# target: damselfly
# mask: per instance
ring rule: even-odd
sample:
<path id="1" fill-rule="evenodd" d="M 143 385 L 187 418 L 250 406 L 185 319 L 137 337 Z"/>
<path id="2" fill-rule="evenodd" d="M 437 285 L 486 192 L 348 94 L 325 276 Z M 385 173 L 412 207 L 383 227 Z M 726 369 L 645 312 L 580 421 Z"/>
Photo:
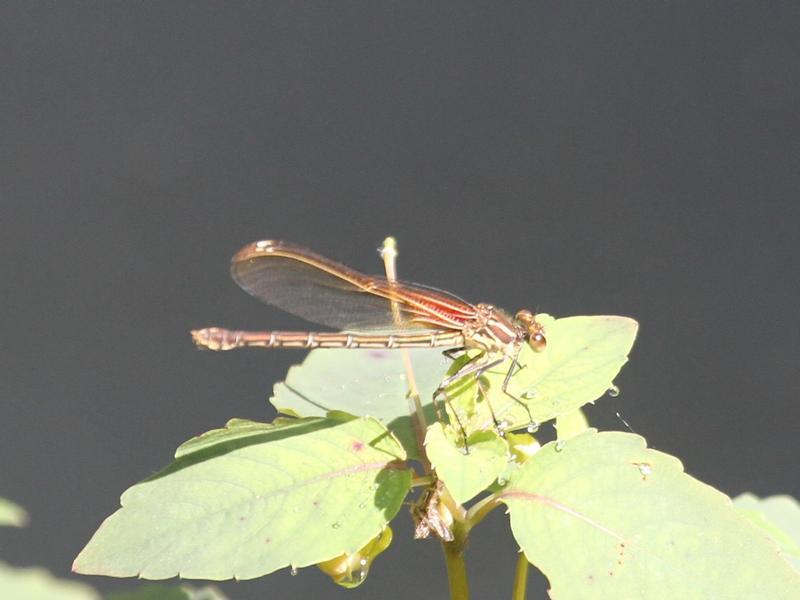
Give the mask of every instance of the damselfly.
<path id="1" fill-rule="evenodd" d="M 231 273 L 238 285 L 258 299 L 309 321 L 341 330 L 336 332 L 246 331 L 212 327 L 191 331 L 197 346 L 219 351 L 245 347 L 280 348 L 445 348 L 448 356 L 473 349 L 479 350 L 455 372 L 444 380 L 434 394 L 434 401 L 452 384 L 469 376 L 476 377 L 506 361 L 511 363 L 501 386 L 503 392 L 524 406 L 523 402 L 511 395 L 507 388 L 515 368 L 519 368 L 518 356 L 525 343 L 537 352 L 544 350 L 546 343 L 544 330 L 531 311 L 521 310 L 513 317 L 488 303 L 471 304 L 450 293 L 417 284 L 389 280 L 380 276 L 368 276 L 296 245 L 281 241 L 265 240 L 246 245 L 232 258 Z"/>

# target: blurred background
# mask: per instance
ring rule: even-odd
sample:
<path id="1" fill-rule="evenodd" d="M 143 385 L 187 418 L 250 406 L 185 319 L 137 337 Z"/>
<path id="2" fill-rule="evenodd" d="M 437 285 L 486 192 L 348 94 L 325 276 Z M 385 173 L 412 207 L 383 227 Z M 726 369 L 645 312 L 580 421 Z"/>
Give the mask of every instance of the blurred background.
<path id="1" fill-rule="evenodd" d="M 30 509 L 28 528 L 0 531 L 0 558 L 15 565 L 44 565 L 61 577 L 102 520 L 118 507 L 120 492 L 167 464 L 178 444 L 235 416 L 269 421 L 274 415 L 266 400 L 300 351 L 199 353 L 189 340 L 188 329 L 214 324 L 240 328 L 299 328 L 305 324 L 250 298 L 228 278 L 229 258 L 241 245 L 265 237 L 301 243 L 365 272 L 382 271 L 375 249 L 388 233 L 398 237 L 400 276 L 514 310 L 525 307 L 557 315 L 618 314 L 636 317 L 642 326 L 629 363 L 618 378 L 619 398 L 604 398 L 588 411 L 594 425 L 624 430 L 616 411 L 653 447 L 681 458 L 689 473 L 729 494 L 800 494 L 797 467 L 799 320 L 798 313 L 798 192 L 800 181 L 800 8 L 790 3 L 528 3 L 514 7 L 470 2 L 410 3 L 203 3 L 4 3 L 0 8 L 0 276 L 3 282 L 0 353 L 0 493 Z M 232 598 L 369 598 L 446 597 L 446 576 L 438 544 L 412 541 L 410 518 L 401 512 L 392 548 L 377 560 L 367 581 L 356 591 L 341 590 L 315 569 L 220 586 Z M 499 510 L 474 532 L 468 559 L 474 598 L 509 597 L 517 547 Z M 103 591 L 135 586 L 136 582 L 82 577 Z M 529 596 L 542 597 L 546 581 L 533 579 Z"/>

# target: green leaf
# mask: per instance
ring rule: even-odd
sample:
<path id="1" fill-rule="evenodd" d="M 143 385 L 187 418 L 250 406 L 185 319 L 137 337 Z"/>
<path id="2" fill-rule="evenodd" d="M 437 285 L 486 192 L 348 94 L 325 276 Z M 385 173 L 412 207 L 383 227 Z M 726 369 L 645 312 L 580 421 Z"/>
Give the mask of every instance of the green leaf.
<path id="1" fill-rule="evenodd" d="M 238 419 L 226 429 L 210 432 L 180 447 L 180 457 L 163 471 L 127 490 L 122 497 L 122 507 L 104 522 L 75 561 L 74 568 L 79 573 L 160 579 L 177 576 L 215 580 L 254 578 L 287 566 L 303 567 L 358 550 L 377 535 L 397 513 L 410 487 L 411 472 L 404 466 L 405 453 L 384 426 L 372 418 L 356 419 L 335 415 L 331 418 L 311 418 L 270 427 Z"/>
<path id="2" fill-rule="evenodd" d="M 15 568 L 0 562 L 0 598 L 12 600 L 99 600 L 100 596 L 90 587 L 81 583 L 55 578 L 45 569 L 37 567 L 29 568 Z"/>
<path id="3" fill-rule="evenodd" d="M 530 561 L 549 578 L 552 598 L 596 598 L 701 599 L 710 598 L 800 598 L 800 578 L 780 556 L 776 545 L 735 510 L 727 496 L 685 474 L 677 458 L 646 448 L 642 437 L 620 432 L 598 433 L 591 429 L 567 441 L 549 443 L 522 465 L 499 496 L 509 507 L 513 534 Z"/>
<path id="4" fill-rule="evenodd" d="M 465 453 L 463 446 L 454 439 L 452 433 L 447 434 L 441 423 L 435 423 L 428 428 L 425 442 L 426 453 L 439 478 L 444 482 L 456 502 L 464 503 L 485 489 L 505 470 L 509 453 L 508 445 L 495 431 L 489 430 L 475 432 L 468 437 L 469 452 Z"/>
<path id="5" fill-rule="evenodd" d="M 787 495 L 776 495 L 762 499 L 750 493 L 744 493 L 733 499 L 734 506 L 754 524 L 759 527 L 777 543 L 783 555 L 796 570 L 800 571 L 800 505 L 796 499 Z"/>
<path id="6" fill-rule="evenodd" d="M 4 498 L 0 498 L 0 526 L 13 526 L 20 527 L 25 526 L 28 522 L 28 514 L 23 508 Z"/>
<path id="7" fill-rule="evenodd" d="M 302 434 L 308 430 L 310 421 L 308 420 L 279 417 L 271 423 L 267 423 L 235 418 L 228 421 L 224 428 L 209 431 L 190 439 L 179 446 L 175 453 L 175 458 L 179 458 L 223 444 L 232 444 L 249 438 L 258 440 L 263 434 L 279 432 L 280 436 L 287 436 L 296 431 Z M 339 419 L 337 415 L 333 415 L 338 420 L 348 420 L 354 417 Z"/>
<path id="8" fill-rule="evenodd" d="M 462 422 L 469 422 L 469 430 L 491 428 L 495 418 L 509 429 L 540 423 L 570 412 L 600 397 L 612 387 L 614 378 L 625 363 L 637 333 L 638 325 L 634 319 L 617 316 L 577 316 L 558 319 L 540 314 L 536 318 L 546 328 L 547 346 L 544 351 L 537 353 L 524 345 L 518 359 L 523 368 L 515 372 L 509 383 L 507 394 L 502 392 L 502 384 L 510 366 L 510 361 L 505 361 L 485 374 L 483 380 L 488 391 L 488 402 L 479 400 L 478 387 L 473 379 L 467 384 L 460 382 L 447 389 Z M 455 364 L 450 373 L 458 369 Z"/>
<path id="9" fill-rule="evenodd" d="M 282 413 L 300 416 L 321 416 L 333 410 L 343 411 L 354 415 L 375 417 L 385 424 L 399 440 L 412 458 L 418 458 L 417 444 L 410 417 L 410 404 L 407 398 L 409 385 L 406 377 L 402 354 L 400 350 L 341 350 L 320 349 L 310 352 L 302 364 L 291 367 L 284 382 L 275 384 L 270 402 Z M 442 355 L 441 349 L 409 349 L 408 351 L 427 422 L 435 421 L 435 411 L 432 404 L 432 394 L 443 378 L 451 362 Z"/>
<path id="10" fill-rule="evenodd" d="M 556 425 L 557 435 L 559 440 L 565 440 L 579 434 L 588 429 L 588 422 L 582 410 L 579 408 L 561 415 L 556 418 Z"/>

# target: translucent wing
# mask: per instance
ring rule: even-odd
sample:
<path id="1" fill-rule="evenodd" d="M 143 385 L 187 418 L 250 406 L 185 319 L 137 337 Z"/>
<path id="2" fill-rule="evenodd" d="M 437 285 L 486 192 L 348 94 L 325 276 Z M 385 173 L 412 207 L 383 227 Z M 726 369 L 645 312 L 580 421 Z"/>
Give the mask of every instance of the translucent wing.
<path id="1" fill-rule="evenodd" d="M 475 307 L 451 294 L 417 285 L 400 282 L 389 283 L 385 278 L 367 276 L 301 247 L 284 242 L 267 240 L 254 243 L 245 247 L 233 257 L 231 269 L 232 277 L 241 287 L 256 298 L 306 320 L 339 329 L 355 331 L 425 331 L 444 328 L 461 329 L 464 323 L 475 317 Z"/>

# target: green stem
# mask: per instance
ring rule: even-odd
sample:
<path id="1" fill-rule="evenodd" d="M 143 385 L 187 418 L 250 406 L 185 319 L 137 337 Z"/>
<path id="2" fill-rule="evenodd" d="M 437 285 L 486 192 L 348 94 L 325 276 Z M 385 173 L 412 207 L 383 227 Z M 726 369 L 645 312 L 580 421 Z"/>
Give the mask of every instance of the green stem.
<path id="1" fill-rule="evenodd" d="M 468 530 L 477 525 L 487 515 L 500 504 L 497 494 L 493 494 L 484 498 L 472 506 L 467 512 L 465 518 L 465 525 L 467 526 Z"/>
<path id="2" fill-rule="evenodd" d="M 526 596 L 526 591 L 529 563 L 524 553 L 520 551 L 516 567 L 512 595 L 512 600 L 525 600 Z"/>
<path id="3" fill-rule="evenodd" d="M 458 540 L 448 542 L 443 542 L 442 545 L 446 562 L 451 600 L 469 600 L 469 593 L 465 561 L 464 557 L 463 546 Z"/>
<path id="4" fill-rule="evenodd" d="M 455 501 L 445 486 L 442 486 L 440 500 L 450 513 L 453 519 L 451 530 L 453 534 L 452 541 L 442 542 L 447 568 L 451 600 L 468 600 L 469 592 L 464 553 L 471 526 L 466 518 L 467 512 L 464 507 Z"/>
<path id="5" fill-rule="evenodd" d="M 441 486 L 441 492 L 440 501 L 453 518 L 451 529 L 453 536 L 453 540 L 448 542 L 442 542 L 447 568 L 451 600 L 467 600 L 469 596 L 468 583 L 464 555 L 467 538 L 471 527 L 465 520 L 467 512 L 464 507 L 455 501 L 445 486 Z"/>
<path id="6" fill-rule="evenodd" d="M 499 505 L 499 499 L 494 495 L 485 498 L 466 511 L 452 499 L 445 487 L 442 496 L 442 501 L 453 514 L 454 520 L 452 527 L 454 538 L 451 542 L 442 542 L 447 568 L 451 600 L 465 600 L 469 599 L 469 594 L 464 555 L 467 539 L 472 528 L 480 522 L 488 513 Z M 524 597 L 524 582 L 522 591 Z"/>

